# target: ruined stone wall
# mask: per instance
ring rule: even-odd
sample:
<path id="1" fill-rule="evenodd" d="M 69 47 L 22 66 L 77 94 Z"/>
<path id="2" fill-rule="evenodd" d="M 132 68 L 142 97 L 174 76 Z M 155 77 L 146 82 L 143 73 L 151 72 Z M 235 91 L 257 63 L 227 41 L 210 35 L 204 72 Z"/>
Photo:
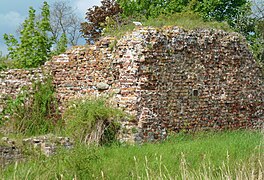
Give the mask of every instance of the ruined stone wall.
<path id="1" fill-rule="evenodd" d="M 80 97 L 87 94 L 92 94 L 96 96 L 102 93 L 102 92 L 107 93 L 115 87 L 111 86 L 114 82 L 114 76 L 113 72 L 111 68 L 111 59 L 107 58 L 111 55 L 111 51 L 107 48 L 94 46 L 87 47 L 79 47 L 74 49 L 74 50 L 53 58 L 53 60 L 45 64 L 51 71 L 53 78 L 53 82 L 55 86 L 58 97 L 61 102 L 65 102 L 71 99 Z"/>
<path id="2" fill-rule="evenodd" d="M 138 37 L 142 38 L 141 43 L 142 49 L 138 56 L 142 58 L 136 59 L 138 70 L 137 76 L 139 87 L 139 100 L 137 106 L 138 117 L 140 130 L 139 136 L 145 140 L 151 140 L 164 138 L 169 131 L 193 131 L 210 128 L 219 129 L 258 128 L 263 125 L 264 117 L 264 94 L 263 77 L 259 68 L 253 59 L 251 54 L 248 49 L 244 40 L 238 34 L 212 30 L 185 31 L 176 27 L 165 29 L 143 29 L 136 34 L 129 36 L 128 40 Z M 127 48 L 131 53 L 138 44 L 132 48 Z M 123 41 L 119 44 L 125 44 Z"/>
<path id="3" fill-rule="evenodd" d="M 260 70 L 248 49 L 244 40 L 238 34 L 215 30 L 202 30 L 186 31 L 177 27 L 159 29 L 151 28 L 141 28 L 125 36 L 118 42 L 111 38 L 105 38 L 94 46 L 76 47 L 62 55 L 55 57 L 42 68 L 48 69 L 53 78 L 57 96 L 63 107 L 68 100 L 86 95 L 98 96 L 106 94 L 111 95 L 113 104 L 136 117 L 133 121 L 122 122 L 124 127 L 131 133 L 133 128 L 134 136 L 124 135 L 123 139 L 128 140 L 133 136 L 133 140 L 140 141 L 152 140 L 165 138 L 170 131 L 193 131 L 211 128 L 219 129 L 256 128 L 262 126 L 264 119 L 263 113 L 264 99 L 264 92 L 263 77 Z M 1 85 L 1 89 L 9 89 L 8 85 Z"/>

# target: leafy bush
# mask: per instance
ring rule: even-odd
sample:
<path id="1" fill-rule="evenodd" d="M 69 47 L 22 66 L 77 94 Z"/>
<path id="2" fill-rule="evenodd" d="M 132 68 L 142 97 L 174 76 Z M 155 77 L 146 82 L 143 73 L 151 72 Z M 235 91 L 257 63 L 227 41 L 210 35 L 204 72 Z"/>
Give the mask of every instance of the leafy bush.
<path id="1" fill-rule="evenodd" d="M 6 62 L 8 59 L 5 55 L 4 57 L 1 51 L 0 52 L 0 70 L 6 69 L 7 67 Z"/>
<path id="2" fill-rule="evenodd" d="M 65 125 L 66 133 L 71 136 L 75 139 L 80 142 L 101 144 L 110 143 L 116 140 L 116 136 L 120 126 L 117 120 L 119 120 L 125 116 L 125 115 L 121 110 L 110 107 L 110 105 L 107 105 L 106 99 L 100 98 L 101 99 L 89 98 L 85 98 L 85 99 L 73 101 L 69 107 L 64 114 Z"/>
<path id="3" fill-rule="evenodd" d="M 52 81 L 49 77 L 45 83 L 37 82 L 33 84 L 33 91 L 28 88 L 24 88 L 18 96 L 14 99 L 11 98 L 8 102 L 6 107 L 3 112 L 3 114 L 9 114 L 11 119 L 8 119 L 5 125 L 10 128 L 13 132 L 17 133 L 21 133 L 27 135 L 33 135 L 42 134 L 54 131 L 54 126 L 58 118 L 57 111 L 57 106 L 56 99 L 54 96 L 54 90 L 52 85 Z"/>

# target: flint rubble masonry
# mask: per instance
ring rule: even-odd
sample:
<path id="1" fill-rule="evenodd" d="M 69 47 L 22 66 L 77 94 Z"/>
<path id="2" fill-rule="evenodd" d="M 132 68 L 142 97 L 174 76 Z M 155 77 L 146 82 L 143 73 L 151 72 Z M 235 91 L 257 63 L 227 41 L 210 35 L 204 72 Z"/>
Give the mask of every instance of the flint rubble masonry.
<path id="1" fill-rule="evenodd" d="M 95 45 L 84 47 L 75 47 L 64 54 L 54 57 L 42 67 L 53 76 L 53 82 L 63 111 L 65 102 L 72 98 L 81 97 L 85 95 L 92 95 L 113 94 L 112 101 L 118 107 L 135 116 L 135 120 L 122 122 L 123 127 L 129 130 L 119 138 L 125 141 L 151 141 L 165 138 L 169 132 L 190 131 L 204 130 L 213 128 L 218 130 L 225 129 L 252 128 L 259 128 L 263 126 L 264 116 L 264 89 L 263 78 L 260 68 L 254 60 L 243 37 L 235 33 L 229 33 L 219 30 L 184 30 L 178 27 L 165 27 L 160 29 L 141 27 L 119 40 L 114 48 L 109 45 L 116 39 L 108 37 L 103 39 Z M 21 70 L 12 70 L 0 72 L 0 78 L 1 99 L 10 94 L 15 96 L 24 85 L 30 85 L 41 69 L 29 72 Z M 136 128 L 136 134 L 131 132 Z"/>

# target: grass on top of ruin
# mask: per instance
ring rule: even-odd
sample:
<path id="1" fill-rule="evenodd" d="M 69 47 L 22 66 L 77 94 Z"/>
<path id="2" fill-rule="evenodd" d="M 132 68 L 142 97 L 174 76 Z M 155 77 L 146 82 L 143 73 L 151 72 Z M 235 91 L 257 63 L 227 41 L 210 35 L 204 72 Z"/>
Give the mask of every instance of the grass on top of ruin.
<path id="1" fill-rule="evenodd" d="M 3 179 L 101 179 L 262 179 L 264 171 L 263 165 L 264 159 L 263 135 L 261 132 L 245 130 L 228 132 L 212 132 L 198 133 L 193 135 L 189 134 L 177 134 L 169 138 L 164 142 L 135 145 L 120 144 L 116 145 L 95 147 L 82 144 L 76 144 L 74 148 L 70 150 L 60 150 L 54 156 L 46 157 L 42 155 L 31 157 L 27 161 L 18 163 L 11 164 L 0 172 Z"/>
<path id="2" fill-rule="evenodd" d="M 209 21 L 204 21 L 199 15 L 192 12 L 184 12 L 180 13 L 176 13 L 171 15 L 162 15 L 156 18 L 150 19 L 139 18 L 135 20 L 142 22 L 143 27 L 148 27 L 148 26 L 160 28 L 166 26 L 178 26 L 184 29 L 190 30 L 199 29 L 212 29 L 223 30 L 228 32 L 232 32 L 235 30 L 232 30 L 230 26 L 225 22 Z M 105 29 L 104 36 L 114 36 L 118 38 L 120 38 L 127 33 L 129 33 L 134 30 L 136 26 L 131 22 L 127 24 L 120 26 L 106 27 Z"/>

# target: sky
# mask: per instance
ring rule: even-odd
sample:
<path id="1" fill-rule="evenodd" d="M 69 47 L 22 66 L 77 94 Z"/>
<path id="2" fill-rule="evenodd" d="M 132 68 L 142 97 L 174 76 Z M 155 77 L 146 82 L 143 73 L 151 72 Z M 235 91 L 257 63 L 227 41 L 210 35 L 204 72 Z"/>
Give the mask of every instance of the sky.
<path id="1" fill-rule="evenodd" d="M 31 6 L 38 12 L 36 13 L 40 12 L 40 9 L 43 4 L 44 0 L 0 0 L 0 52 L 2 51 L 3 55 L 7 54 L 7 48 L 5 44 L 3 39 L 3 35 L 4 33 L 16 35 L 16 31 L 20 24 L 27 18 L 28 14 L 29 7 Z M 87 9 L 95 5 L 100 5 L 100 0 L 63 0 L 65 1 L 69 1 L 73 8 L 76 8 L 76 13 L 85 21 L 84 17 Z M 47 1 L 49 5 L 50 5 L 57 0 L 45 0 Z"/>

